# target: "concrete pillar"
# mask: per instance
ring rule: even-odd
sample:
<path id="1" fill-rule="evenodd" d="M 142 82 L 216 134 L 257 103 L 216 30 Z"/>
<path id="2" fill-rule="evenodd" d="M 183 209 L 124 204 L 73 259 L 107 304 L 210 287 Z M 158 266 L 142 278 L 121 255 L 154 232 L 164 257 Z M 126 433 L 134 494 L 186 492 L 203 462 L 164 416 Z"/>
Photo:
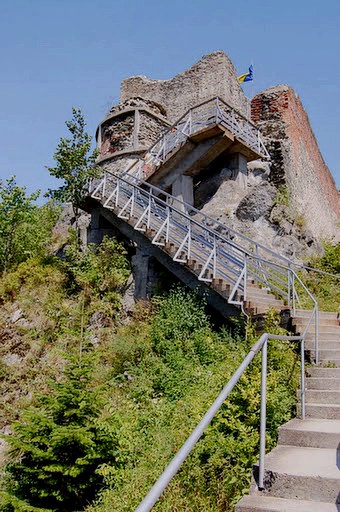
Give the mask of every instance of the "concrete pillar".
<path id="1" fill-rule="evenodd" d="M 136 254 L 132 258 L 132 262 L 133 272 L 135 283 L 135 289 L 134 293 L 135 295 L 135 299 L 139 299 L 146 298 L 148 293 L 148 285 L 149 263 L 150 255 L 137 246 L 136 250 Z"/>
<path id="2" fill-rule="evenodd" d="M 235 153 L 230 156 L 228 163 L 228 168 L 233 171 L 233 180 L 237 182 L 241 188 L 246 189 L 247 187 L 247 160 L 245 156 L 240 153 Z"/>
<path id="3" fill-rule="evenodd" d="M 190 205 L 194 205 L 193 182 L 193 178 L 190 176 L 180 175 L 172 185 L 172 195 L 181 201 L 188 203 Z"/>
<path id="4" fill-rule="evenodd" d="M 89 225 L 87 229 L 87 244 L 92 243 L 97 243 L 97 244 L 101 243 L 105 235 L 112 236 L 114 233 L 114 229 L 112 225 L 101 216 L 98 209 L 93 209 L 91 212 L 91 220 Z"/>

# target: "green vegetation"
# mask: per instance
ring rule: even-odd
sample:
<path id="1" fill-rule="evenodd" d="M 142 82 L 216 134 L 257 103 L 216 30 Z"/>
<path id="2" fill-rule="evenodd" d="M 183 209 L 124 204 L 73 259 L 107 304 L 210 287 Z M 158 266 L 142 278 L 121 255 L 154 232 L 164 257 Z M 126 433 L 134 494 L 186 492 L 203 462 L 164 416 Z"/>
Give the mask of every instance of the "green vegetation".
<path id="1" fill-rule="evenodd" d="M 274 204 L 277 205 L 287 206 L 288 207 L 290 203 L 289 192 L 288 187 L 284 185 L 282 185 L 277 188 L 276 195 L 274 200 Z"/>
<path id="2" fill-rule="evenodd" d="M 27 196 L 26 189 L 18 186 L 14 176 L 4 182 L 0 182 L 0 272 L 5 272 L 16 265 L 32 256 L 46 253 L 47 244 L 51 236 L 51 231 L 56 221 L 59 214 L 59 209 L 51 203 L 39 208 L 35 202 L 39 195 L 39 191 Z"/>
<path id="3" fill-rule="evenodd" d="M 65 123 L 70 133 L 71 138 L 61 138 L 54 156 L 56 163 L 56 167 L 49 167 L 48 169 L 51 175 L 59 179 L 63 179 L 63 184 L 57 189 L 49 190 L 47 196 L 61 203 L 71 202 L 75 219 L 75 224 L 78 242 L 78 222 L 80 213 L 80 209 L 86 196 L 91 179 L 97 177 L 100 169 L 96 166 L 97 150 L 91 152 L 91 142 L 92 138 L 85 130 L 86 125 L 83 114 L 79 108 L 72 108 L 73 115 L 71 120 Z"/>
<path id="4" fill-rule="evenodd" d="M 249 330 L 247 342 L 244 335 L 214 329 L 205 311 L 204 302 L 181 288 L 176 288 L 167 296 L 137 305 L 133 318 L 124 326 L 119 306 L 120 297 L 129 273 L 129 268 L 123 247 L 114 240 L 105 239 L 99 247 L 91 246 L 82 254 L 72 242 L 64 262 L 52 257 L 34 256 L 3 276 L 0 282 L 0 317 L 1 355 L 8 354 L 21 358 L 17 362 L 6 359 L 0 370 L 0 391 L 4 397 L 2 425 L 12 423 L 12 434 L 8 436 L 9 450 L 2 485 L 0 510 L 4 512 L 48 510 L 59 511 L 85 510 L 96 512 L 133 510 L 187 437 L 245 356 L 257 336 Z M 232 510 L 239 497 L 248 490 L 252 466 L 257 461 L 259 444 L 260 362 L 258 357 L 241 381 L 154 510 L 167 511 L 177 510 L 207 511 Z M 278 427 L 294 413 L 299 357 L 293 347 L 283 343 L 272 342 L 269 352 L 268 414 L 267 449 L 275 445 Z M 15 308 L 21 308 L 25 323 L 11 326 L 8 320 Z M 265 329 L 277 330 L 278 320 L 273 312 Z"/>
<path id="5" fill-rule="evenodd" d="M 311 271 L 300 272 L 300 276 L 311 293 L 315 296 L 318 301 L 319 309 L 323 311 L 335 311 L 340 312 L 340 279 L 320 273 Z M 325 244 L 324 249 L 324 256 L 312 258 L 306 265 L 334 275 L 340 276 L 340 244 L 335 245 Z M 303 301 L 302 305 L 306 307 L 312 307 L 312 303 L 305 298 L 305 294 L 300 290 Z"/>

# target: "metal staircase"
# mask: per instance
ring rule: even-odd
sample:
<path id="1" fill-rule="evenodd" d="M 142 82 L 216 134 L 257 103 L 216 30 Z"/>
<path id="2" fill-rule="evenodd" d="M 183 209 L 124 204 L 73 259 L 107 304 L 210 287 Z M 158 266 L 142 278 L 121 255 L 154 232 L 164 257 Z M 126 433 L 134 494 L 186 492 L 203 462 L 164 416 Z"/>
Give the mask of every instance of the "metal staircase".
<path id="1" fill-rule="evenodd" d="M 229 134 L 230 140 L 235 142 L 240 141 L 254 153 L 254 158 L 258 158 L 269 159 L 270 157 L 262 139 L 259 129 L 239 112 L 225 102 L 220 97 L 216 97 L 190 109 L 173 125 L 167 129 L 151 147 L 146 154 L 144 158 L 140 159 L 128 168 L 126 172 L 142 180 L 147 180 L 177 151 L 183 146 L 190 137 L 199 137 L 200 133 L 216 127 L 220 127 Z"/>
<path id="2" fill-rule="evenodd" d="M 146 156 L 118 174 L 105 171 L 100 179 L 93 181 L 90 188 L 90 196 L 171 258 L 177 264 L 186 267 L 197 279 L 213 289 L 227 302 L 247 313 L 264 313 L 271 307 L 288 309 L 297 333 L 295 336 L 275 336 L 268 333 L 262 335 L 205 415 L 138 508 L 138 512 L 146 512 L 150 510 L 197 442 L 214 416 L 257 353 L 262 352 L 260 444 L 259 473 L 257 485 L 265 494 L 244 498 L 236 510 L 247 512 L 254 511 L 334 510 L 333 502 L 339 479 L 334 468 L 333 453 L 327 454 L 326 471 L 336 475 L 326 482 L 329 488 L 323 497 L 320 485 L 311 499 L 317 501 L 308 501 L 308 487 L 314 468 L 309 469 L 306 491 L 290 502 L 291 494 L 273 489 L 272 497 L 268 496 L 268 474 L 277 471 L 279 481 L 282 462 L 286 456 L 285 446 L 274 450 L 279 456 L 265 455 L 267 346 L 271 340 L 283 339 L 300 345 L 301 362 L 300 405 L 301 418 L 282 427 L 280 437 L 281 445 L 309 446 L 306 442 L 313 436 L 312 442 L 319 447 L 335 447 L 340 425 L 317 425 L 307 418 L 325 418 L 325 408 L 329 417 L 340 418 L 339 406 L 326 402 L 334 399 L 333 388 L 323 374 L 319 380 L 314 375 L 305 379 L 305 348 L 319 364 L 319 315 L 317 302 L 294 270 L 295 266 L 291 261 L 276 253 L 147 182 L 194 135 L 221 125 L 263 158 L 269 157 L 257 128 L 217 97 L 190 110 L 152 146 Z M 339 332 L 339 320 L 330 314 L 320 312 L 320 361 L 340 365 Z M 300 300 L 303 293 L 308 299 L 312 308 L 303 311 Z M 314 371 L 333 372 L 339 377 L 339 369 L 315 368 Z M 300 456 L 291 446 L 286 446 L 295 456 Z M 319 507 L 319 501 L 333 501 L 324 506 Z M 295 466 L 292 458 L 286 473 Z M 310 457 L 309 453 L 301 452 L 301 458 Z M 323 394 L 326 385 L 331 391 Z"/>
<path id="3" fill-rule="evenodd" d="M 106 171 L 102 178 L 91 188 L 91 196 L 137 231 L 143 233 L 151 243 L 167 253 L 178 264 L 184 265 L 196 275 L 198 280 L 208 284 L 230 304 L 241 307 L 245 313 L 264 313 L 270 306 L 279 309 L 290 308 L 293 317 L 300 302 L 300 294 L 305 292 L 314 308 L 308 314 L 308 329 L 314 322 L 315 353 L 316 361 L 318 356 L 318 303 L 293 269 L 290 261 L 260 244 L 231 229 L 161 190 L 126 173 L 122 177 Z"/>

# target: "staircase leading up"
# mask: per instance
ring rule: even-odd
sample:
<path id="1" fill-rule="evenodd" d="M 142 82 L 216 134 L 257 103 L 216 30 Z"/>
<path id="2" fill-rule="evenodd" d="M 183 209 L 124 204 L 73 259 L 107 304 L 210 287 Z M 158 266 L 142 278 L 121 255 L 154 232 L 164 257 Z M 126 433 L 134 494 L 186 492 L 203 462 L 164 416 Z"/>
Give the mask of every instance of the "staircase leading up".
<path id="1" fill-rule="evenodd" d="M 308 368 L 306 382 L 306 419 L 293 419 L 279 429 L 279 445 L 265 457 L 265 481 L 263 490 L 259 491 L 256 486 L 257 468 L 255 466 L 254 479 L 250 495 L 244 497 L 239 503 L 236 512 L 308 512 L 339 512 L 340 508 L 340 358 L 340 327 L 337 313 L 320 313 L 319 318 L 320 339 L 319 344 L 322 366 Z M 301 325 L 305 318 L 301 313 L 295 320 L 297 325 Z M 330 350 L 324 349 L 324 344 L 333 346 Z"/>
<path id="2" fill-rule="evenodd" d="M 340 329 L 339 314 L 319 312 L 317 302 L 294 270 L 294 263 L 166 193 L 151 183 L 155 175 L 160 182 L 170 174 L 182 171 L 193 174 L 213 158 L 229 144 L 242 144 L 257 157 L 268 157 L 257 128 L 216 98 L 209 102 L 192 109 L 161 137 L 146 156 L 120 175 L 105 171 L 100 179 L 92 183 L 89 200 L 108 211 L 123 225 L 129 227 L 132 239 L 135 233 L 161 254 L 165 255 L 176 266 L 190 273 L 195 283 L 202 282 L 220 298 L 226 307 L 230 305 L 247 314 L 263 314 L 270 308 L 288 311 L 292 321 L 292 328 L 305 345 L 306 356 L 323 366 L 308 368 L 302 394 L 305 398 L 305 420 L 294 419 L 280 428 L 278 447 L 265 456 L 265 475 L 263 489 L 257 490 L 257 471 L 255 467 L 253 491 L 237 505 L 237 512 L 283 511 L 330 512 L 340 511 Z M 300 307 L 302 295 L 309 300 L 312 309 L 306 311 Z"/>
<path id="3" fill-rule="evenodd" d="M 156 176 L 158 185 L 165 176 L 179 171 L 178 166 L 185 168 L 186 174 L 193 175 L 206 166 L 228 147 L 233 152 L 241 152 L 250 160 L 261 158 L 269 159 L 269 154 L 263 142 L 259 129 L 248 119 L 220 98 L 216 97 L 190 109 L 153 144 L 143 159 L 139 160 L 128 169 L 128 173 L 142 180 L 148 180 L 154 183 Z"/>

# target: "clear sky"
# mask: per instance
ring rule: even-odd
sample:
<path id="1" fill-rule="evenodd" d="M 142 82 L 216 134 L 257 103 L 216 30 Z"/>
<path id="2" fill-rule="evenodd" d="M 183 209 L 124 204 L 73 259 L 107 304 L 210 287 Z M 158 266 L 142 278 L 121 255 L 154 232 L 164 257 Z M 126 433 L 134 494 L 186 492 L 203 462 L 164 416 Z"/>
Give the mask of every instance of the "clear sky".
<path id="1" fill-rule="evenodd" d="M 189 67 L 203 55 L 216 50 L 225 50 L 240 73 L 246 72 L 250 62 L 254 62 L 256 79 L 253 85 L 243 84 L 244 92 L 249 95 L 273 85 L 285 83 L 291 85 L 300 96 L 307 111 L 324 158 L 340 188 L 340 124 L 340 0 L 334 0 L 171 0 L 15 0 L 0 0 L 0 179 L 16 174 L 19 185 L 26 185 L 30 191 L 39 188 L 45 191 L 53 182 L 44 166 L 53 164 L 53 154 L 60 136 L 66 135 L 65 120 L 70 118 L 72 105 L 81 107 L 88 123 L 88 131 L 93 134 L 96 126 L 112 104 L 118 101 L 120 80 L 129 76 L 140 74 L 159 79 L 166 79 Z"/>

